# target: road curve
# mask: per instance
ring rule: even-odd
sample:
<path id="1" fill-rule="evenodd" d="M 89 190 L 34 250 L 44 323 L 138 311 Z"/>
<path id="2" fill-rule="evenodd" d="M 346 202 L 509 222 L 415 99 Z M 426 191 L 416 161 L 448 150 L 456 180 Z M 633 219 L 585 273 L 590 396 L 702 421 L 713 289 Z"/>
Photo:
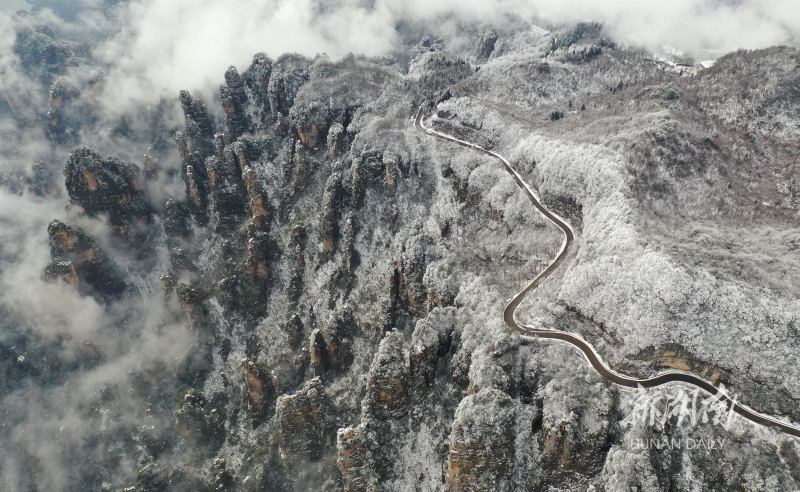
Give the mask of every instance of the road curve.
<path id="1" fill-rule="evenodd" d="M 559 252 L 548 266 L 506 304 L 503 315 L 505 323 L 511 328 L 523 334 L 543 338 L 560 340 L 571 344 L 579 349 L 590 364 L 604 377 L 621 386 L 635 388 L 640 387 L 649 388 L 677 381 L 692 384 L 717 397 L 719 401 L 727 404 L 729 409 L 747 419 L 758 424 L 769 426 L 796 437 L 800 437 L 800 428 L 790 423 L 758 412 L 738 402 L 721 388 L 716 388 L 712 382 L 687 372 L 675 371 L 666 371 L 649 378 L 640 379 L 618 373 L 605 364 L 592 345 L 579 335 L 561 331 L 541 329 L 518 324 L 514 315 L 517 308 L 527 294 L 534 289 L 557 268 L 566 256 L 569 248 L 574 241 L 574 232 L 567 221 L 545 207 L 538 198 L 537 194 L 521 177 L 505 158 L 498 154 L 473 143 L 467 142 L 424 126 L 422 119 L 422 106 L 415 117 L 415 126 L 430 136 L 456 144 L 490 156 L 500 161 L 522 191 L 527 196 L 538 211 L 563 232 L 564 238 Z"/>

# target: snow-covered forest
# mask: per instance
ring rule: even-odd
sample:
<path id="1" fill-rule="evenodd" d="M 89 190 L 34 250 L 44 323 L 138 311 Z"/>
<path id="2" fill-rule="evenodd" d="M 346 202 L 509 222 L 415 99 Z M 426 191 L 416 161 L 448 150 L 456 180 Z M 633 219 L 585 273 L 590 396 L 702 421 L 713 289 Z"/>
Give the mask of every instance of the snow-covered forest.
<path id="1" fill-rule="evenodd" d="M 396 40 L 348 54 L 239 52 L 256 43 L 245 28 L 237 50 L 207 49 L 208 60 L 231 56 L 212 79 L 162 92 L 161 58 L 140 59 L 165 41 L 156 29 L 148 42 L 131 29 L 139 17 L 176 13 L 159 3 L 33 2 L 34 10 L 0 16 L 0 490 L 241 491 L 795 490 L 799 481 L 800 448 L 795 438 L 735 416 L 732 425 L 626 422 L 635 393 L 603 379 L 569 344 L 519 335 L 502 322 L 506 302 L 549 264 L 562 245 L 562 233 L 539 215 L 498 160 L 425 134 L 413 125 L 419 107 L 432 127 L 504 155 L 547 205 L 570 222 L 577 236 L 569 257 L 521 304 L 516 317 L 529 325 L 581 334 L 616 371 L 640 378 L 675 369 L 703 376 L 759 412 L 800 423 L 799 185 L 796 155 L 800 155 L 800 52 L 791 46 L 736 51 L 717 57 L 712 66 L 698 65 L 692 53 L 656 52 L 622 41 L 613 24 L 562 22 L 510 12 L 477 20 L 442 14 L 439 23 L 413 17 L 396 23 Z M 720 448 L 642 449 L 641 443 L 661 439 L 725 442 Z M 327 24 L 309 46 L 324 46 L 339 25 Z M 205 13 L 188 9 L 180 31 Z M 692 389 L 675 382 L 664 394 Z"/>

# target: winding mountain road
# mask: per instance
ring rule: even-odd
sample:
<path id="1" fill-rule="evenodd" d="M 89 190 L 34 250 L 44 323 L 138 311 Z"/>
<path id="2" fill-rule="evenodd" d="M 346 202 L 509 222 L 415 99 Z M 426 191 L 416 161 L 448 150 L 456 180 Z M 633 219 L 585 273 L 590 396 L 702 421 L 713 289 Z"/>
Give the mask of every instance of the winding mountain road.
<path id="1" fill-rule="evenodd" d="M 592 345 L 576 334 L 561 331 L 540 329 L 531 326 L 519 325 L 514 315 L 517 308 L 527 294 L 534 289 L 558 267 L 564 259 L 575 238 L 574 231 L 566 220 L 546 208 L 539 199 L 536 192 L 523 180 L 519 174 L 504 157 L 473 143 L 467 142 L 424 126 L 422 119 L 422 106 L 415 117 L 415 126 L 430 136 L 462 146 L 487 155 L 500 161 L 522 191 L 527 196 L 538 211 L 563 232 L 564 238 L 559 252 L 548 266 L 506 304 L 503 315 L 505 323 L 511 328 L 525 335 L 564 341 L 578 348 L 591 366 L 607 379 L 621 386 L 636 388 L 640 387 L 649 388 L 676 381 L 692 384 L 717 397 L 719 401 L 726 404 L 730 410 L 755 423 L 771 427 L 800 438 L 800 428 L 788 422 L 760 413 L 738 402 L 723 390 L 715 387 L 713 383 L 690 373 L 672 370 L 663 372 L 653 377 L 641 379 L 628 376 L 618 373 L 605 364 Z"/>

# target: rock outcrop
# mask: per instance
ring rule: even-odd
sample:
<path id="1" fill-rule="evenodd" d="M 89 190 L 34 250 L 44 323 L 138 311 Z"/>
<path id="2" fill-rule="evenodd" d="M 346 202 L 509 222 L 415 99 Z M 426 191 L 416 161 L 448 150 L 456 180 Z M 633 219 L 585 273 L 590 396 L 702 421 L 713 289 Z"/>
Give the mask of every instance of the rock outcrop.
<path id="1" fill-rule="evenodd" d="M 20 56 L 24 68 L 45 87 L 51 86 L 56 78 L 64 73 L 67 67 L 76 65 L 72 51 L 69 47 L 56 41 L 54 32 L 46 26 L 38 26 L 34 28 L 25 28 L 17 31 L 13 51 Z M 20 110 L 23 108 L 14 108 Z"/>
<path id="2" fill-rule="evenodd" d="M 110 222 L 121 236 L 131 240 L 138 239 L 147 232 L 145 227 L 151 211 L 145 193 L 145 184 L 140 168 L 132 163 L 126 163 L 115 157 L 104 157 L 94 150 L 85 146 L 79 146 L 72 151 L 65 167 L 66 186 L 71 202 L 81 206 L 86 214 L 93 217 L 102 214 L 107 215 Z"/>
<path id="3" fill-rule="evenodd" d="M 511 481 L 514 461 L 514 430 L 516 411 L 513 401 L 507 394 L 495 389 L 484 389 L 477 393 L 466 397 L 458 406 L 452 426 L 450 441 L 449 464 L 446 482 L 446 490 L 455 492 L 478 491 L 509 491 L 513 489 Z"/>
<path id="4" fill-rule="evenodd" d="M 290 318 L 287 324 L 286 328 L 289 344 L 292 349 L 295 350 L 299 349 L 305 340 L 305 334 L 304 325 L 299 315 L 295 313 Z"/>
<path id="5" fill-rule="evenodd" d="M 242 77 L 244 85 L 248 89 L 254 100 L 256 107 L 262 111 L 264 107 L 269 111 L 269 103 L 268 92 L 269 82 L 272 71 L 272 60 L 264 53 L 257 53 L 253 58 L 250 66 L 245 72 Z"/>
<path id="6" fill-rule="evenodd" d="M 434 385 L 439 358 L 444 356 L 450 349 L 452 341 L 452 336 L 454 328 L 452 316 L 455 311 L 452 307 L 446 310 L 439 310 L 425 318 L 417 321 L 411 340 L 409 359 L 409 373 L 408 386 L 409 400 L 414 408 L 419 407 L 424 401 L 429 390 Z"/>
<path id="7" fill-rule="evenodd" d="M 404 418 L 408 411 L 408 380 L 409 374 L 408 359 L 405 352 L 402 334 L 396 331 L 387 334 L 381 342 L 378 351 L 371 366 L 367 383 L 367 392 L 362 404 L 362 415 L 378 422 L 390 422 Z"/>
<path id="8" fill-rule="evenodd" d="M 272 414 L 276 395 L 274 378 L 272 373 L 264 363 L 255 363 L 245 358 L 240 365 L 245 372 L 247 393 L 246 400 L 247 410 L 254 428 L 262 424 L 267 417 Z"/>
<path id="9" fill-rule="evenodd" d="M 206 321 L 207 311 L 205 304 L 205 294 L 189 284 L 179 283 L 175 289 L 179 300 L 188 319 L 196 326 Z"/>
<path id="10" fill-rule="evenodd" d="M 345 222 L 344 241 L 343 239 L 344 251 L 344 273 L 347 277 L 348 283 L 354 278 L 355 270 L 359 263 L 360 257 L 355 247 L 356 239 L 356 231 L 355 218 L 353 214 L 349 214 Z"/>
<path id="11" fill-rule="evenodd" d="M 345 130 L 342 124 L 338 122 L 332 124 L 328 130 L 327 137 L 327 157 L 332 160 L 340 156 L 344 150 L 345 139 L 346 135 Z"/>
<path id="12" fill-rule="evenodd" d="M 333 172 L 327 180 L 322 200 L 323 206 L 320 222 L 319 231 L 320 240 L 322 244 L 322 250 L 321 254 L 324 259 L 330 259 L 335 252 L 339 231 L 338 225 L 342 195 L 342 184 L 341 175 L 337 172 Z"/>
<path id="13" fill-rule="evenodd" d="M 170 247 L 184 247 L 189 237 L 189 212 L 183 203 L 175 200 L 170 197 L 165 204 L 164 221 L 164 230 Z"/>
<path id="14" fill-rule="evenodd" d="M 83 293 L 94 295 L 100 299 L 109 300 L 119 297 L 126 289 L 126 285 L 118 269 L 97 244 L 95 240 L 81 229 L 71 227 L 57 220 L 53 220 L 48 227 L 51 254 L 54 261 L 46 268 L 45 277 L 49 279 L 62 278 L 69 283 L 80 288 Z"/>
<path id="15" fill-rule="evenodd" d="M 67 105 L 73 100 L 80 96 L 80 91 L 67 78 L 62 76 L 57 78 L 50 89 L 49 110 L 47 116 L 47 131 L 52 141 L 56 143 L 69 143 L 75 141 L 81 125 L 79 118 L 70 118 L 67 114 Z"/>
<path id="16" fill-rule="evenodd" d="M 404 246 L 401 258 L 397 263 L 397 269 L 399 276 L 398 292 L 400 303 L 407 312 L 417 317 L 423 317 L 427 312 L 427 292 L 423 283 L 427 261 L 427 250 L 432 241 L 430 237 L 415 237 Z"/>
<path id="17" fill-rule="evenodd" d="M 367 385 L 367 393 L 362 401 L 361 423 L 357 426 L 339 429 L 337 437 L 338 463 L 341 471 L 344 490 L 349 492 L 378 490 L 381 483 L 385 483 L 393 477 L 393 465 L 396 441 L 405 423 L 408 411 L 408 359 L 403 347 L 403 337 L 398 331 L 389 332 L 383 339 L 370 368 Z"/>
<path id="18" fill-rule="evenodd" d="M 315 378 L 308 381 L 296 394 L 279 396 L 276 404 L 275 416 L 276 439 L 284 468 L 289 476 L 306 483 L 317 482 L 317 487 L 325 480 L 328 473 L 320 473 L 322 467 L 320 463 L 326 450 L 333 445 L 335 430 L 331 404 L 320 379 Z"/>
<path id="19" fill-rule="evenodd" d="M 327 138 L 328 128 L 330 124 L 330 113 L 326 105 L 318 101 L 314 101 L 306 107 L 293 106 L 289 113 L 290 121 L 293 124 L 303 146 L 308 149 L 317 149 L 321 143 L 327 143 Z"/>
<path id="20" fill-rule="evenodd" d="M 80 287 L 80 280 L 77 274 L 74 263 L 67 258 L 61 257 L 55 257 L 52 262 L 47 265 L 44 272 L 43 277 L 46 281 L 53 282 L 60 280 L 66 283 L 76 289 Z"/>
<path id="21" fill-rule="evenodd" d="M 218 231 L 223 232 L 231 231 L 247 214 L 247 195 L 241 169 L 238 161 L 231 146 L 226 146 L 222 135 L 216 135 L 217 155 L 206 158 L 206 164 L 215 212 Z"/>
<path id="22" fill-rule="evenodd" d="M 214 452 L 223 444 L 225 437 L 225 413 L 205 397 L 202 392 L 194 389 L 186 390 L 181 396 L 174 414 L 176 426 L 181 436 L 202 452 Z"/>
<path id="23" fill-rule="evenodd" d="M 289 284 L 287 291 L 287 295 L 290 300 L 295 306 L 303 292 L 306 263 L 304 252 L 306 232 L 304 227 L 300 226 L 293 227 L 292 244 L 295 254 L 295 261 L 290 275 Z"/>
<path id="24" fill-rule="evenodd" d="M 344 492 L 365 492 L 377 490 L 377 479 L 374 475 L 371 465 L 371 455 L 368 450 L 366 442 L 365 429 L 364 424 L 354 427 L 347 427 L 339 429 L 337 433 L 337 447 L 339 454 L 337 462 L 341 473 Z"/>
<path id="25" fill-rule="evenodd" d="M 249 118 L 246 112 L 247 96 L 244 89 L 244 84 L 238 72 L 235 67 L 231 66 L 225 73 L 225 78 L 226 84 L 220 86 L 220 98 L 222 105 L 225 118 L 225 132 L 226 143 L 230 143 L 234 142 L 249 129 Z"/>
<path id="26" fill-rule="evenodd" d="M 245 310 L 250 316 L 257 318 L 264 314 L 266 309 L 266 299 L 268 291 L 270 278 L 268 262 L 275 254 L 274 242 L 270 240 L 268 233 L 262 231 L 257 228 L 255 223 L 251 223 L 248 229 L 248 237 L 244 262 L 241 270 L 242 302 Z"/>
<path id="27" fill-rule="evenodd" d="M 351 312 L 346 308 L 333 314 L 322 327 L 313 331 L 310 337 L 310 351 L 312 366 L 315 376 L 326 377 L 343 373 L 349 368 L 353 361 L 352 338 L 357 328 Z"/>
<path id="28" fill-rule="evenodd" d="M 260 181 L 251 167 L 244 165 L 242 175 L 249 200 L 250 211 L 257 227 L 267 228 L 271 217 L 271 207 L 266 194 Z"/>
<path id="29" fill-rule="evenodd" d="M 299 55 L 293 54 L 285 54 L 278 58 L 272 66 L 267 92 L 271 113 L 274 115 L 280 113 L 287 116 L 294 103 L 295 97 L 300 87 L 308 81 L 309 77 L 308 71 L 310 64 L 309 60 Z"/>
<path id="30" fill-rule="evenodd" d="M 204 102 L 198 97 L 193 97 L 188 91 L 182 90 L 179 97 L 185 118 L 187 142 L 189 150 L 199 152 L 200 156 L 204 158 L 215 153 L 213 123 L 209 115 Z"/>
<path id="31" fill-rule="evenodd" d="M 614 400 L 613 392 L 604 381 L 587 382 L 585 377 L 578 375 L 564 377 L 552 380 L 539 390 L 539 397 L 544 403 L 542 414 L 542 461 L 544 466 L 551 471 L 550 476 L 555 479 L 577 472 L 586 476 L 594 475 L 602 469 L 609 446 L 610 432 L 615 419 L 613 410 Z M 582 394 L 574 394 L 577 387 Z M 569 384 L 573 381 L 577 384 Z"/>
<path id="32" fill-rule="evenodd" d="M 402 248 L 400 258 L 389 267 L 388 284 L 388 295 L 382 304 L 381 311 L 383 327 L 385 331 L 395 327 L 400 328 L 411 325 L 417 319 L 425 316 L 428 311 L 427 294 L 423 281 L 425 275 L 427 260 L 427 249 L 432 240 L 427 237 L 418 238 L 413 236 Z"/>

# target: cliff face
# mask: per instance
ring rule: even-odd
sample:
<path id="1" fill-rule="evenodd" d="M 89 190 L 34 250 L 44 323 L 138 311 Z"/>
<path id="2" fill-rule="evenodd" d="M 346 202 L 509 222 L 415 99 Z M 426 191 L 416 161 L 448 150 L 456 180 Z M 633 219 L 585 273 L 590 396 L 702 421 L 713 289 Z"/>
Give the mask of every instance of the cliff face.
<path id="1" fill-rule="evenodd" d="M 510 481 L 512 471 L 514 430 L 515 410 L 511 398 L 499 390 L 485 389 L 462 400 L 456 413 L 451 436 L 450 450 L 446 489 L 454 491 L 489 490 L 513 490 Z"/>
<path id="2" fill-rule="evenodd" d="M 140 168 L 132 163 L 126 163 L 114 157 L 105 158 L 91 148 L 80 146 L 73 150 L 64 170 L 66 188 L 71 202 L 82 207 L 88 216 L 105 215 L 121 236 L 134 240 L 146 232 L 145 225 L 150 211 L 145 192 L 145 181 Z"/>
<path id="3" fill-rule="evenodd" d="M 505 302 L 548 264 L 562 243 L 497 162 L 469 149 L 432 139 L 411 125 L 420 106 L 432 125 L 506 155 L 548 205 L 568 217 L 578 232 L 576 251 L 518 310 L 519 321 L 582 334 L 616 368 L 643 376 L 664 367 L 697 371 L 733 385 L 773 374 L 750 344 L 740 347 L 758 363 L 748 370 L 697 345 L 696 338 L 713 336 L 691 327 L 707 319 L 762 320 L 756 347 L 795 346 L 797 307 L 777 293 L 758 306 L 743 285 L 774 266 L 736 248 L 733 236 L 715 237 L 706 220 L 738 199 L 710 183 L 741 186 L 714 166 L 729 154 L 742 163 L 756 154 L 765 162 L 799 153 L 794 140 L 755 131 L 725 141 L 708 118 L 732 118 L 734 104 L 698 79 L 669 81 L 638 51 L 617 48 L 599 37 L 599 27 L 585 26 L 544 35 L 475 26 L 468 28 L 467 60 L 445 51 L 446 41 L 423 38 L 396 59 L 349 55 L 342 58 L 255 55 L 247 69 L 225 69 L 212 92 L 181 91 L 133 114 L 105 116 L 100 101 L 107 82 L 83 51 L 82 59 L 45 28 L 19 30 L 14 51 L 26 73 L 41 85 L 35 116 L 14 115 L 21 128 L 36 127 L 49 152 L 21 175 L 0 176 L 3 197 L 33 197 L 32 208 L 59 197 L 61 171 L 70 206 L 48 207 L 50 261 L 38 255 L 27 293 L 40 274 L 50 292 L 75 290 L 80 304 L 51 307 L 28 318 L 0 302 L 0 326 L 14 335 L 0 336 L 0 410 L 44 428 L 32 437 L 0 428 L 17 457 L 0 444 L 1 463 L 26 462 L 18 490 L 94 490 L 343 491 L 690 490 L 690 474 L 705 489 L 794 490 L 798 453 L 791 441 L 741 425 L 730 432 L 711 426 L 698 430 L 706 438 L 730 438 L 735 453 L 635 449 L 637 439 L 686 436 L 687 429 L 671 424 L 622 426 L 628 396 L 597 376 L 570 347 L 512 334 L 501 320 Z M 649 248 L 635 226 L 684 208 L 672 195 L 683 189 L 715 190 L 718 210 L 698 217 L 684 244 L 696 263 L 681 266 L 676 247 L 673 260 Z M 782 63 L 769 86 L 793 107 L 795 49 L 724 61 L 707 77 L 725 81 L 739 67 Z M 789 217 L 797 207 L 796 185 L 766 186 L 743 164 L 735 171 L 775 194 L 773 210 L 757 204 L 753 217 Z M 753 382 L 742 397 L 789 416 L 796 413 L 796 388 L 790 382 L 775 391 Z M 0 275 L 21 256 L 3 230 L 0 239 Z M 105 323 L 94 331 L 75 329 L 62 313 L 88 313 Z M 775 233 L 775 249 L 794 256 L 799 243 L 794 231 Z M 0 116 L 17 112 L 17 99 L 4 93 Z M 45 487 L 40 468 L 70 485 Z M 755 93 L 753 115 L 776 102 Z M 28 418 L 18 402 L 42 402 Z M 771 279 L 775 293 L 794 288 Z M 67 409 L 56 418 L 49 411 L 60 403 Z M 724 274 L 732 257 L 742 268 Z M 727 251 L 701 254 L 712 243 Z M 702 268 L 710 260 L 719 278 Z"/>
<path id="4" fill-rule="evenodd" d="M 53 260 L 47 267 L 44 274 L 46 279 L 53 280 L 60 278 L 72 286 L 85 293 L 94 295 L 103 300 L 107 300 L 120 296 L 126 289 L 126 284 L 118 269 L 97 244 L 95 240 L 80 229 L 71 227 L 55 219 L 48 227 L 51 253 Z"/>

